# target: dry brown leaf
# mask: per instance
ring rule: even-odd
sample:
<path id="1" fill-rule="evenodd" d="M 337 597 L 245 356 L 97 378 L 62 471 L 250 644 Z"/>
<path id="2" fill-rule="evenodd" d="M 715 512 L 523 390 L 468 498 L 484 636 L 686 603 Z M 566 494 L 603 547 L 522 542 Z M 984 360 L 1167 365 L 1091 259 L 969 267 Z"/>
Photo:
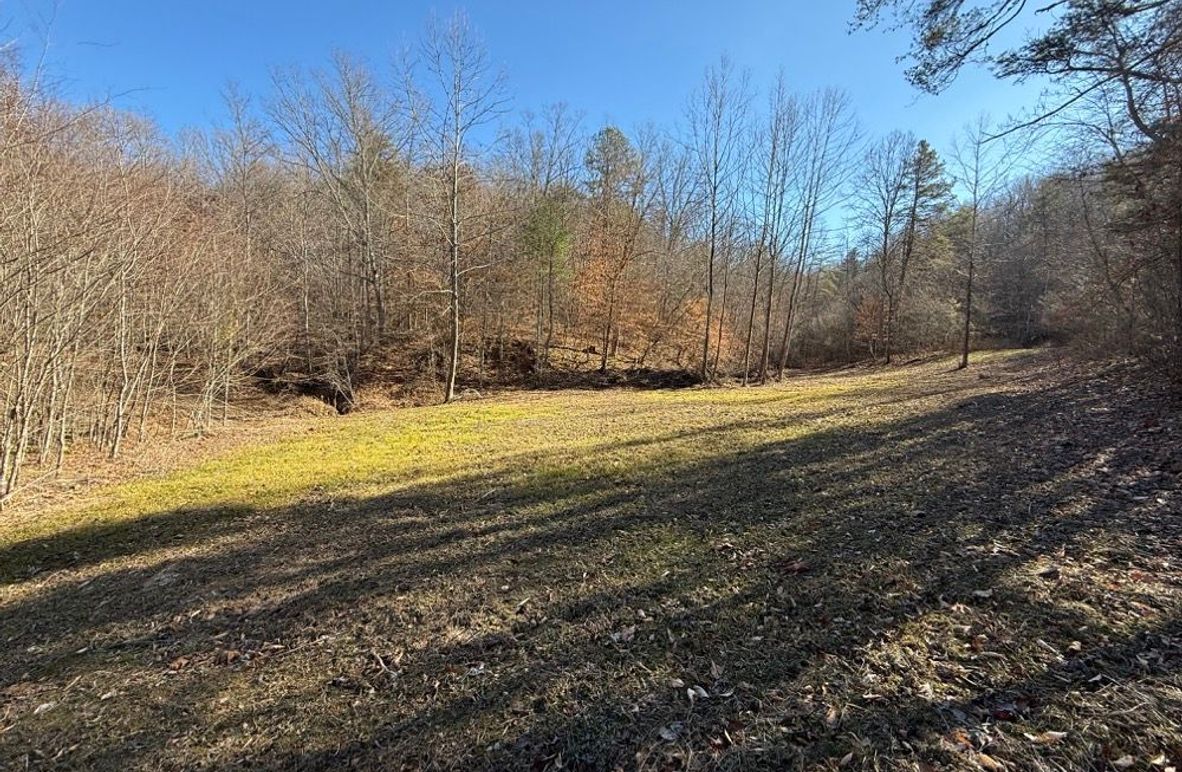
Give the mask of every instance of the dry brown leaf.
<path id="1" fill-rule="evenodd" d="M 808 570 L 809 566 L 805 561 L 798 559 L 793 560 L 784 560 L 780 561 L 779 566 L 780 571 L 786 574 L 793 575 L 797 575 L 803 573 Z"/>
<path id="2" fill-rule="evenodd" d="M 971 749 L 971 741 L 967 731 L 963 728 L 958 727 L 951 730 L 942 738 L 944 743 L 951 749 L 957 751 L 965 751 Z"/>

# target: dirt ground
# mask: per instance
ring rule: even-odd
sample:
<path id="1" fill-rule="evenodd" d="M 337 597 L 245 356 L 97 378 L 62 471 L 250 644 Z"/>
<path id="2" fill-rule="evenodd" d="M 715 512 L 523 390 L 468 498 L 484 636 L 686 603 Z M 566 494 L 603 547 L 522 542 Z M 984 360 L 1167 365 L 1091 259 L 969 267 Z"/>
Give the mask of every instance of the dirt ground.
<path id="1" fill-rule="evenodd" d="M 1039 352 L 988 354 L 966 372 L 949 360 L 801 377 L 768 387 L 585 391 L 503 395 L 454 405 L 321 418 L 163 474 L 96 489 L 70 502 L 0 524 L 0 767 L 15 769 L 299 768 L 612 770 L 745 769 L 1158 769 L 1182 766 L 1182 407 L 1166 386 L 1130 364 L 1079 364 Z"/>

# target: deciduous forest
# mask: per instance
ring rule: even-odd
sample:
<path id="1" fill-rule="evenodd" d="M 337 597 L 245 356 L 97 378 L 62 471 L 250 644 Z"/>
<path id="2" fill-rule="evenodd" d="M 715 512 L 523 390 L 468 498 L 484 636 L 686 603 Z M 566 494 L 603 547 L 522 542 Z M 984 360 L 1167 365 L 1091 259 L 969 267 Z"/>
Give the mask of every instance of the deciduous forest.
<path id="1" fill-rule="evenodd" d="M 431 18 L 398 55 L 377 63 L 343 48 L 324 61 L 275 61 L 265 90 L 228 83 L 210 124 L 168 133 L 116 96 L 84 102 L 66 95 L 27 46 L 0 51 L 0 625 L 0 765 L 14 768 L 733 769 L 1172 769 L 1182 762 L 1179 380 L 1182 375 L 1182 0 L 856 0 L 845 32 L 861 42 L 904 33 L 898 77 L 939 96 L 971 67 L 1006 81 L 1043 84 L 1040 101 L 1021 114 L 967 114 L 956 136 L 918 136 L 861 113 L 842 86 L 800 90 L 791 70 L 763 83 L 737 58 L 715 54 L 673 122 L 635 126 L 595 120 L 571 102 L 523 105 L 478 28 L 462 13 Z"/>

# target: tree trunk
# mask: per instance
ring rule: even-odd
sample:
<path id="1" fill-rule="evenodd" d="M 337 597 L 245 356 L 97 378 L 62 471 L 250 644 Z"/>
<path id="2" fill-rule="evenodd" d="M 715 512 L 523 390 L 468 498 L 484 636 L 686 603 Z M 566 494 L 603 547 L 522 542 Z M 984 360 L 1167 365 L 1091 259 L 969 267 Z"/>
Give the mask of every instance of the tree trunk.
<path id="1" fill-rule="evenodd" d="M 707 288 L 705 322 L 705 331 L 703 345 L 701 372 L 701 377 L 704 382 L 710 380 L 709 358 L 714 289 L 715 240 L 716 224 L 712 216 L 707 272 Z"/>
<path id="2" fill-rule="evenodd" d="M 758 296 L 760 286 L 759 282 L 762 266 L 763 245 L 757 249 L 754 271 L 752 291 L 749 312 L 743 362 L 743 373 L 742 382 L 744 386 L 748 385 L 750 376 L 750 360 Z"/>
<path id="3" fill-rule="evenodd" d="M 773 254 L 770 259 L 767 296 L 764 315 L 764 330 L 759 371 L 759 380 L 761 384 L 766 383 L 770 366 L 771 323 L 774 300 L 777 256 Z"/>
<path id="4" fill-rule="evenodd" d="M 460 267 L 459 176 L 459 154 L 458 149 L 459 139 L 456 135 L 451 170 L 450 211 L 450 258 L 449 283 L 451 300 L 450 317 L 450 355 L 446 379 L 444 401 L 449 402 L 454 400 L 461 348 L 460 301 L 460 286 L 461 280 Z"/>
<path id="5" fill-rule="evenodd" d="M 724 336 L 724 330 L 726 303 L 729 278 L 729 266 L 724 264 L 723 273 L 722 292 L 719 307 L 719 329 L 712 369 L 712 373 L 716 376 L 718 369 Z"/>
<path id="6" fill-rule="evenodd" d="M 548 367 L 551 347 L 553 342 L 554 326 L 554 299 L 555 277 L 555 257 L 553 245 L 549 253 L 547 281 L 547 309 L 546 336 L 544 341 L 541 361 L 542 367 Z"/>
<path id="7" fill-rule="evenodd" d="M 968 368 L 970 348 L 971 316 L 973 293 L 973 285 L 975 266 L 975 254 L 978 213 L 974 207 L 970 232 L 964 314 L 962 347 L 960 363 L 958 369 Z"/>

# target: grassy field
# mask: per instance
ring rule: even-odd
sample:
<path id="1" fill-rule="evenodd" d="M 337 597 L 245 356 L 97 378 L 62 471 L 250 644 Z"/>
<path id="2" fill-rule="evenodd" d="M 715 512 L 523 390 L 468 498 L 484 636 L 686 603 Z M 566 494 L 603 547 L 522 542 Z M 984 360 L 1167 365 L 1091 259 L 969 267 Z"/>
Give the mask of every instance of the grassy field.
<path id="1" fill-rule="evenodd" d="M 242 447 L 194 466 L 92 492 L 82 501 L 0 522 L 0 768 L 170 769 L 231 767 L 427 769 L 1158 769 L 1182 763 L 1182 457 L 1178 405 L 1119 366 L 1094 376 L 1045 354 L 997 353 L 960 373 L 948 361 L 796 378 L 770 387 L 515 394 L 446 406 L 326 418 L 274 442 Z"/>

